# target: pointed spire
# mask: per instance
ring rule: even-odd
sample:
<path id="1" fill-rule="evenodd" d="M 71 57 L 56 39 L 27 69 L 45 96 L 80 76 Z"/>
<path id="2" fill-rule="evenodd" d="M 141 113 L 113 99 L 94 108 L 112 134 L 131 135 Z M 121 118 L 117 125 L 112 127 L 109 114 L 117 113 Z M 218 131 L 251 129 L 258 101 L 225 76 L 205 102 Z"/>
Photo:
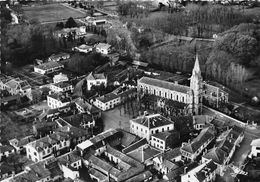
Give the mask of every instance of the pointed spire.
<path id="1" fill-rule="evenodd" d="M 199 74 L 197 75 L 201 75 L 200 65 L 199 64 L 198 53 L 196 53 L 195 63 L 194 66 L 192 74 L 194 75 Z"/>

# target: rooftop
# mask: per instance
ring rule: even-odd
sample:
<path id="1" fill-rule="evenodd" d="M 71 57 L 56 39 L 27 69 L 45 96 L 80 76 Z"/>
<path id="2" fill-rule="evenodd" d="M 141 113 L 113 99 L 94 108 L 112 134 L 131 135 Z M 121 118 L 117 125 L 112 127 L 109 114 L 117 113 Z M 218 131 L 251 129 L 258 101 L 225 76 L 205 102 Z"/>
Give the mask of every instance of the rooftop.
<path id="1" fill-rule="evenodd" d="M 102 79 L 106 79 L 105 75 L 104 74 L 104 73 L 99 74 L 95 74 L 91 72 L 86 78 L 86 80 L 93 80 Z"/>
<path id="2" fill-rule="evenodd" d="M 190 87 L 182 85 L 177 84 L 170 82 L 162 80 L 161 80 L 147 77 L 143 77 L 137 82 L 142 83 L 149 85 L 155 86 L 161 88 L 168 89 L 170 90 L 179 92 L 187 94 L 188 93 L 191 91 L 190 88 Z"/>
<path id="3" fill-rule="evenodd" d="M 63 67 L 63 65 L 57 62 L 55 62 L 51 61 L 40 65 L 35 66 L 35 68 L 42 69 L 42 70 L 46 70 L 59 67 Z"/>
<path id="4" fill-rule="evenodd" d="M 210 139 L 214 138 L 215 137 L 214 130 L 209 127 L 208 128 L 204 128 L 196 138 L 190 143 L 182 147 L 181 149 L 187 151 L 185 152 L 194 153 Z"/>
<path id="5" fill-rule="evenodd" d="M 53 85 L 60 88 L 65 88 L 71 86 L 73 86 L 68 82 L 57 82 L 59 83 L 54 83 Z"/>
<path id="6" fill-rule="evenodd" d="M 227 156 L 227 155 L 224 151 L 219 148 L 213 147 L 215 148 L 212 148 L 209 152 L 202 156 L 207 159 L 212 159 L 215 163 L 223 165 L 221 164 L 224 164 L 225 159 Z"/>
<path id="7" fill-rule="evenodd" d="M 146 139 L 144 138 L 142 139 L 141 139 L 130 145 L 125 147 L 122 151 L 124 153 L 128 153 L 133 151 L 146 144 L 148 144 Z"/>
<path id="8" fill-rule="evenodd" d="M 72 116 L 63 117 L 63 121 L 64 120 L 71 125 L 77 127 L 83 127 L 83 125 L 89 123 L 89 122 L 93 122 L 93 120 L 92 116 L 86 113 L 78 113 L 80 114 L 70 115 Z"/>
<path id="9" fill-rule="evenodd" d="M 16 89 L 26 89 L 31 88 L 31 87 L 27 81 L 26 80 L 22 80 L 19 78 L 15 78 L 13 79 L 12 79 L 6 82 L 5 85 L 11 88 Z"/>
<path id="10" fill-rule="evenodd" d="M 195 174 L 196 178 L 200 181 L 204 181 L 207 177 L 208 179 L 208 175 L 212 173 L 217 169 L 217 166 L 212 160 L 206 164 L 202 169 Z"/>
<path id="11" fill-rule="evenodd" d="M 152 115 L 144 116 L 139 116 L 138 118 L 134 119 L 131 120 L 131 121 L 139 124 L 149 128 L 150 129 L 159 127 L 167 125 L 173 125 L 174 123 L 170 120 L 159 114 L 150 114 Z"/>
<path id="12" fill-rule="evenodd" d="M 75 102 L 75 103 L 84 109 L 85 109 L 91 113 L 96 113 L 100 111 L 97 107 L 87 102 L 82 99 L 77 99 Z"/>
<path id="13" fill-rule="evenodd" d="M 260 147 L 260 138 L 258 139 L 256 139 L 252 141 L 250 145 L 253 146 Z"/>
<path id="14" fill-rule="evenodd" d="M 168 137 L 168 136 L 172 135 L 172 133 L 167 131 L 165 132 L 160 132 L 152 135 L 152 137 L 158 138 L 165 141 Z"/>
<path id="15" fill-rule="evenodd" d="M 50 97 L 56 100 L 58 100 L 62 102 L 63 103 L 70 102 L 71 100 L 71 98 L 70 97 L 60 93 L 53 93 L 53 94 L 46 96 L 49 97 Z"/>
<path id="16" fill-rule="evenodd" d="M 147 160 L 157 156 L 159 153 L 160 155 L 160 151 L 151 147 L 147 145 L 143 145 L 145 146 L 140 147 L 137 149 L 127 154 L 131 157 L 135 159 L 140 162 L 145 162 Z"/>
<path id="17" fill-rule="evenodd" d="M 82 49 L 89 49 L 93 47 L 85 44 L 83 44 L 81 45 L 77 48 Z"/>
<path id="18" fill-rule="evenodd" d="M 104 43 L 100 43 L 96 45 L 96 48 L 103 49 L 108 49 L 112 46 L 111 45 Z"/>

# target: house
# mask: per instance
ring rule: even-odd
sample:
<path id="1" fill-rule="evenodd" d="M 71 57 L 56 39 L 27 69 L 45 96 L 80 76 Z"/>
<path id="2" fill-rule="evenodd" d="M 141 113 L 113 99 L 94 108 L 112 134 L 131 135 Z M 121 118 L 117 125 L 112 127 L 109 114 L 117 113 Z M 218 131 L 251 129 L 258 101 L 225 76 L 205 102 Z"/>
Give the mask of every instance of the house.
<path id="1" fill-rule="evenodd" d="M 78 114 L 77 114 L 61 118 L 59 119 L 61 119 L 65 122 L 70 126 L 74 126 L 74 127 L 86 129 L 89 128 L 94 128 L 95 126 L 95 122 L 94 118 L 90 115 L 86 113 L 80 113 Z"/>
<path id="2" fill-rule="evenodd" d="M 22 80 L 19 78 L 13 78 L 6 82 L 5 83 L 2 87 L 3 87 L 3 90 L 7 90 L 11 95 L 16 95 L 18 94 L 22 96 L 27 96 L 31 101 L 32 99 L 31 93 L 32 89 L 28 82 L 26 80 Z"/>
<path id="3" fill-rule="evenodd" d="M 0 163 L 0 179 L 1 181 L 15 174 L 15 170 L 14 166 L 11 165 L 4 162 L 2 163 Z"/>
<path id="4" fill-rule="evenodd" d="M 48 60 L 49 61 L 57 62 L 63 60 L 69 59 L 70 58 L 70 54 L 66 53 L 57 53 L 59 54 L 54 54 L 49 57 Z"/>
<path id="5" fill-rule="evenodd" d="M 108 54 L 111 52 L 111 45 L 104 43 L 100 43 L 95 46 L 96 50 L 96 52 L 107 55 Z"/>
<path id="6" fill-rule="evenodd" d="M 153 176 L 153 175 L 150 171 L 147 171 L 143 172 L 125 181 L 128 182 L 146 182 L 152 180 Z"/>
<path id="7" fill-rule="evenodd" d="M 0 98 L 0 101 L 1 107 L 6 107 L 14 105 L 19 105 L 21 102 L 21 96 L 20 94 L 16 94 L 16 95 L 7 96 L 7 97 Z"/>
<path id="8" fill-rule="evenodd" d="M 33 126 L 33 134 L 37 137 L 43 137 L 48 135 L 52 133 L 57 127 L 57 123 L 52 121 L 42 120 L 44 121 L 39 121 L 34 123 Z"/>
<path id="9" fill-rule="evenodd" d="M 256 139 L 252 141 L 250 145 L 251 147 L 251 151 L 249 155 L 250 158 L 255 157 L 259 157 L 260 155 L 260 138 L 258 139 Z"/>
<path id="10" fill-rule="evenodd" d="M 132 63 L 136 68 L 141 67 L 146 68 L 148 65 L 148 63 L 140 61 L 134 60 Z"/>
<path id="11" fill-rule="evenodd" d="M 47 104 L 51 109 L 60 108 L 70 104 L 71 103 L 71 99 L 70 96 L 63 94 L 58 93 L 54 93 L 52 94 L 47 96 Z"/>
<path id="12" fill-rule="evenodd" d="M 206 162 L 210 160 L 214 160 L 213 161 L 217 166 L 217 173 L 221 175 L 225 174 L 224 173 L 225 167 L 230 161 L 236 149 L 242 141 L 244 137 L 244 129 L 240 127 L 236 126 L 232 126 L 234 127 L 224 132 L 216 139 L 216 143 L 215 147 L 210 150 L 209 151 L 204 153 L 202 157 L 202 162 Z"/>
<path id="13" fill-rule="evenodd" d="M 88 53 L 92 51 L 93 49 L 93 47 L 91 46 L 85 45 L 87 44 L 83 44 L 77 47 L 72 48 L 73 51 L 76 51 L 84 53 Z"/>
<path id="14" fill-rule="evenodd" d="M 32 135 L 28 136 L 27 136 L 23 138 L 19 139 L 16 138 L 9 140 L 10 145 L 15 148 L 15 151 L 20 154 L 21 153 L 25 153 L 25 146 L 29 143 L 37 139 Z"/>
<path id="15" fill-rule="evenodd" d="M 217 167 L 211 159 L 209 162 L 203 163 L 192 169 L 188 171 L 187 171 L 183 170 L 186 172 L 182 175 L 181 176 L 181 181 L 184 182 L 191 182 L 189 181 L 196 182 L 208 182 L 215 181 L 216 177 L 216 171 Z M 187 170 L 187 168 L 185 169 Z"/>
<path id="16" fill-rule="evenodd" d="M 56 132 L 52 134 L 34 141 L 29 143 L 25 146 L 26 150 L 26 154 L 27 158 L 35 162 L 41 161 L 42 160 L 53 155 L 60 155 L 61 151 L 67 152 L 68 150 L 69 152 L 70 142 L 70 137 L 68 134 L 60 132 Z"/>
<path id="17" fill-rule="evenodd" d="M 175 142 L 181 139 L 179 133 L 175 132 L 164 131 L 166 132 L 161 132 L 151 135 L 150 145 L 160 150 L 164 151 L 170 148 L 172 148 L 177 147 L 174 145 L 179 144 Z"/>
<path id="18" fill-rule="evenodd" d="M 39 65 L 34 66 L 34 72 L 38 73 L 43 75 L 53 73 L 59 71 L 64 68 L 64 65 L 61 64 L 57 62 L 52 61 Z"/>
<path id="19" fill-rule="evenodd" d="M 50 86 L 51 91 L 55 93 L 59 93 L 68 92 L 72 93 L 73 91 L 73 87 L 71 83 L 67 82 L 60 82 L 52 84 Z"/>
<path id="20" fill-rule="evenodd" d="M 180 167 L 175 163 L 181 161 L 181 155 L 180 148 L 176 148 L 174 149 L 173 149 L 166 151 L 165 152 L 158 155 L 154 158 L 153 159 L 153 164 L 155 169 L 160 172 L 164 175 L 167 175 L 170 171 L 174 170 Z"/>
<path id="21" fill-rule="evenodd" d="M 13 147 L 10 145 L 2 145 L 0 142 L 0 161 L 1 161 L 5 158 L 6 158 L 11 154 L 15 153 L 15 151 L 14 147 Z"/>
<path id="22" fill-rule="evenodd" d="M 148 142 L 149 141 L 150 141 L 152 135 L 157 133 L 162 132 L 170 131 L 174 129 L 174 123 L 170 120 L 159 114 L 152 114 L 150 115 L 146 115 L 140 116 L 135 119 L 130 120 L 130 132 L 142 138 L 146 138 Z"/>
<path id="23" fill-rule="evenodd" d="M 87 90 L 91 90 L 91 88 L 93 85 L 96 86 L 100 86 L 102 83 L 106 88 L 107 84 L 107 77 L 105 77 L 104 73 L 100 74 L 95 74 L 91 72 L 86 78 L 87 84 Z"/>
<path id="24" fill-rule="evenodd" d="M 199 135 L 191 142 L 187 144 L 183 144 L 183 145 L 181 148 L 182 157 L 187 160 L 194 161 L 203 151 L 215 138 L 215 131 L 213 127 L 208 127 L 203 129 L 202 129 Z"/>
<path id="25" fill-rule="evenodd" d="M 134 88 L 120 87 L 115 90 L 114 91 L 99 97 L 97 97 L 93 103 L 94 105 L 103 111 L 105 111 L 111 109 L 112 109 L 122 103 L 126 100 L 131 100 L 136 97 L 136 89 Z"/>
<path id="26" fill-rule="evenodd" d="M 193 125 L 194 129 L 199 130 L 200 130 L 207 126 L 210 122 L 211 121 L 213 120 L 213 117 L 211 117 L 208 115 L 195 115 L 197 116 L 193 116 Z"/>
<path id="27" fill-rule="evenodd" d="M 77 110 L 80 112 L 78 113 L 87 113 L 91 115 L 92 115 L 95 120 L 101 118 L 101 110 L 99 109 L 95 106 L 91 104 L 86 101 L 83 101 L 85 100 L 81 98 L 77 98 L 75 102 Z"/>
<path id="28" fill-rule="evenodd" d="M 60 73 L 56 75 L 54 75 L 53 80 L 54 83 L 64 82 L 69 81 L 69 79 L 67 75 L 65 74 Z"/>

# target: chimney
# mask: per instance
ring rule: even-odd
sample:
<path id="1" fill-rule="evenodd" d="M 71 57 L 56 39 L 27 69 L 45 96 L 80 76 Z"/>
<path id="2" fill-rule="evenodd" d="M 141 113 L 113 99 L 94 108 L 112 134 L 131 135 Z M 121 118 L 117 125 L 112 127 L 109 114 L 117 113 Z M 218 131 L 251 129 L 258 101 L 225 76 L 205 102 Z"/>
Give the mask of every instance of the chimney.
<path id="1" fill-rule="evenodd" d="M 185 166 L 184 169 L 184 174 L 188 173 L 187 172 L 187 168 L 189 167 Z"/>

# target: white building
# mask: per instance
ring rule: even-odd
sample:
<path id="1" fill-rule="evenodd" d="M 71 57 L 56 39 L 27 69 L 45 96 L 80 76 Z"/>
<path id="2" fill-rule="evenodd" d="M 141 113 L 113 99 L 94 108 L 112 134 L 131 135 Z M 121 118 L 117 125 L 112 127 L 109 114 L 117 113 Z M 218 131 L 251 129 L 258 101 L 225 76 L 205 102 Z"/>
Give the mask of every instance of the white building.
<path id="1" fill-rule="evenodd" d="M 80 52 L 84 53 L 88 53 L 92 51 L 93 49 L 93 47 L 91 46 L 85 45 L 87 44 L 83 44 L 77 47 L 75 47 L 71 50 Z"/>
<path id="2" fill-rule="evenodd" d="M 58 53 L 60 54 L 55 54 L 51 55 L 48 59 L 48 61 L 59 62 L 57 61 L 65 60 L 70 58 L 70 54 L 66 53 Z"/>
<path id="3" fill-rule="evenodd" d="M 250 152 L 249 157 L 259 157 L 260 155 L 260 138 L 258 139 L 256 139 L 252 141 L 250 145 L 251 145 L 251 154 Z"/>
<path id="4" fill-rule="evenodd" d="M 142 138 L 146 138 L 149 142 L 150 140 L 152 135 L 160 132 L 164 132 L 174 130 L 174 123 L 168 119 L 159 114 L 150 114 L 152 115 L 148 115 L 140 116 L 135 119 L 130 120 L 130 132 Z"/>
<path id="5" fill-rule="evenodd" d="M 69 79 L 67 75 L 60 73 L 56 75 L 54 75 L 53 80 L 54 83 L 64 82 L 69 81 Z"/>
<path id="6" fill-rule="evenodd" d="M 108 54 L 111 52 L 111 45 L 104 43 L 100 43 L 95 46 L 96 50 L 96 52 L 100 52 L 99 53 L 107 55 Z"/>
<path id="7" fill-rule="evenodd" d="M 53 73 L 54 72 L 59 71 L 64 68 L 64 65 L 60 64 L 61 63 L 50 61 L 52 62 L 48 62 L 40 65 L 34 66 L 34 72 L 36 72 L 44 75 L 45 74 Z"/>
<path id="8" fill-rule="evenodd" d="M 54 93 L 55 94 L 48 95 L 47 98 L 47 104 L 51 109 L 60 108 L 65 106 L 71 103 L 71 98 L 66 96 L 62 94 Z"/>
<path id="9" fill-rule="evenodd" d="M 92 72 L 86 77 L 87 85 L 87 90 L 91 90 L 91 88 L 93 85 L 96 86 L 101 86 L 99 85 L 104 84 L 105 88 L 107 85 L 107 77 L 105 77 L 104 73 L 100 74 L 93 74 Z"/>
<path id="10" fill-rule="evenodd" d="M 55 92 L 56 93 L 71 92 L 73 91 L 73 87 L 72 84 L 71 84 L 67 82 L 60 82 L 52 84 L 50 86 L 51 91 Z"/>
<path id="11" fill-rule="evenodd" d="M 210 182 L 215 181 L 216 175 L 217 164 L 216 166 L 212 160 L 211 160 L 196 167 L 188 171 L 185 171 L 187 168 L 184 169 L 184 173 L 185 174 L 181 175 L 181 181 L 184 182 Z"/>
<path id="12" fill-rule="evenodd" d="M 26 146 L 25 145 L 27 158 L 35 162 L 41 161 L 42 160 L 52 155 L 56 152 L 59 153 L 59 151 L 66 149 L 68 149 L 70 146 L 70 139 L 69 135 L 62 133 L 54 133 L 52 134 L 47 136 L 39 139 L 30 143 L 29 142 Z"/>
<path id="13" fill-rule="evenodd" d="M 150 145 L 160 150 L 164 151 L 169 148 L 169 146 L 175 141 L 173 140 L 179 139 L 174 137 L 173 133 L 166 131 L 165 132 L 161 132 L 154 134 L 151 136 Z"/>

